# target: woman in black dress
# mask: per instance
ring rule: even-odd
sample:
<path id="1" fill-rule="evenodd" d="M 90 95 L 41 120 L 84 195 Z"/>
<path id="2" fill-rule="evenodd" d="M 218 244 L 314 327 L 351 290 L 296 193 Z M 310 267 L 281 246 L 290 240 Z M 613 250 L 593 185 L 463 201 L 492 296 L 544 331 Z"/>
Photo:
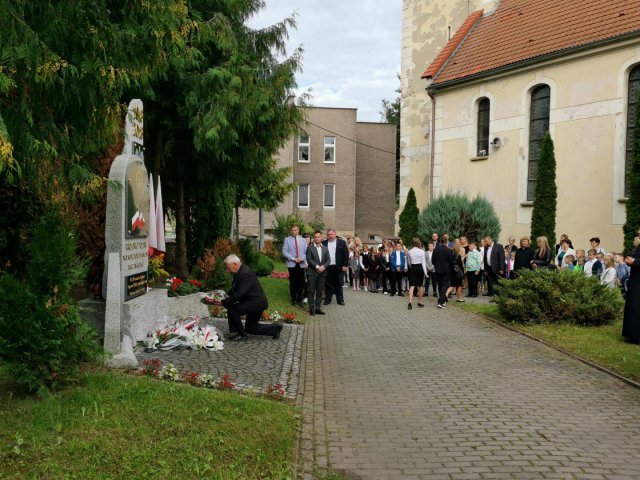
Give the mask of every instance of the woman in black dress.
<path id="1" fill-rule="evenodd" d="M 456 291 L 457 302 L 464 302 L 462 291 L 462 287 L 464 275 L 464 269 L 465 249 L 460 245 L 455 245 L 453 251 L 453 260 L 452 269 L 450 273 L 450 286 L 447 292 L 447 297 L 450 292 Z"/>
<path id="2" fill-rule="evenodd" d="M 638 231 L 638 235 L 634 240 L 634 249 L 631 255 L 625 258 L 625 263 L 630 266 L 630 276 L 627 285 L 627 292 L 624 311 L 624 315 L 622 335 L 628 342 L 635 343 L 640 343 L 640 231 Z"/>
<path id="3" fill-rule="evenodd" d="M 540 268 L 549 268 L 553 266 L 552 260 L 553 256 L 548 240 L 546 236 L 541 236 L 536 239 L 537 248 L 534 255 L 533 259 L 531 261 L 531 266 L 533 269 Z"/>
<path id="4" fill-rule="evenodd" d="M 530 241 L 529 237 L 525 236 L 520 239 L 520 247 L 516 250 L 514 266 L 514 277 L 518 276 L 517 275 L 517 271 L 523 269 L 532 269 L 531 263 L 534 257 L 535 252 L 530 245 Z"/>

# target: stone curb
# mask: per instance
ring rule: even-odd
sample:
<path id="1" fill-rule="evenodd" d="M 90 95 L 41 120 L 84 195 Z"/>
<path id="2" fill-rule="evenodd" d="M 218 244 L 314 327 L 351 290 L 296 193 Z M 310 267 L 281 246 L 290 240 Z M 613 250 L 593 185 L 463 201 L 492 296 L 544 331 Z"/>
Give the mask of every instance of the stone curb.
<path id="1" fill-rule="evenodd" d="M 631 386 L 640 389 L 640 383 L 608 369 L 600 365 L 571 352 L 569 352 L 546 341 L 525 332 L 523 332 L 507 324 L 482 313 L 472 311 L 463 309 L 467 312 L 475 315 L 487 322 L 516 333 L 535 341 L 574 359 L 579 361 L 600 371 L 606 373 Z M 455 308 L 462 308 L 456 305 Z"/>

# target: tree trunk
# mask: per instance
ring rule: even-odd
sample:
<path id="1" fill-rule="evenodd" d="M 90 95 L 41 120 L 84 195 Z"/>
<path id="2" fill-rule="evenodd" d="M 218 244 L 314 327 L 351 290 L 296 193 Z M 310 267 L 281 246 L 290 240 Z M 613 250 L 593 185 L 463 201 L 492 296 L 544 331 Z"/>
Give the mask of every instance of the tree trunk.
<path id="1" fill-rule="evenodd" d="M 239 239 L 239 207 L 237 203 L 235 206 L 235 233 L 234 237 L 236 243 Z"/>
<path id="2" fill-rule="evenodd" d="M 176 223 L 176 247 L 175 258 L 177 274 L 181 279 L 186 280 L 188 273 L 188 268 L 186 242 L 186 208 L 184 194 L 184 184 L 182 180 L 177 182 Z"/>

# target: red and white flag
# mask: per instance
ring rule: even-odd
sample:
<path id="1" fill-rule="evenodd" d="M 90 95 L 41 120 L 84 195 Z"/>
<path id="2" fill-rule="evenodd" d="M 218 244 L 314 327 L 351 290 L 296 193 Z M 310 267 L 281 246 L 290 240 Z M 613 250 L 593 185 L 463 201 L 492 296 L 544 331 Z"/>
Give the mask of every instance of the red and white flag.
<path id="1" fill-rule="evenodd" d="M 153 256 L 157 252 L 158 248 L 157 236 L 156 219 L 156 213 L 155 194 L 152 174 L 149 174 L 149 182 L 150 204 L 149 217 L 148 236 L 148 253 L 149 257 Z"/>
<path id="2" fill-rule="evenodd" d="M 166 252 L 164 220 L 163 206 L 162 199 L 161 184 L 160 177 L 158 177 L 157 195 L 155 209 L 155 225 L 157 244 L 157 250 L 160 252 Z"/>

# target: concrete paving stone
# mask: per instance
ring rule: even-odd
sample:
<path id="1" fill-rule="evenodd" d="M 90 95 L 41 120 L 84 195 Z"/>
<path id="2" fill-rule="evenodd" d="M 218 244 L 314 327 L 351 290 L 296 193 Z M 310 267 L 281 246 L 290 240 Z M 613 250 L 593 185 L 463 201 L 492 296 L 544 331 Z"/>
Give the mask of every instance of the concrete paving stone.
<path id="1" fill-rule="evenodd" d="M 633 476 L 640 479 L 640 419 L 636 413 L 640 405 L 640 392 L 609 376 L 531 340 L 490 323 L 455 306 L 442 311 L 428 309 L 409 311 L 399 299 L 346 291 L 346 307 L 326 306 L 327 316 L 312 319 L 306 328 L 302 404 L 306 420 L 311 411 L 312 419 L 303 423 L 303 430 L 313 438 L 316 450 L 328 453 L 328 465 L 339 470 L 344 465 L 357 478 L 379 478 L 379 471 L 391 473 L 406 466 L 400 478 L 437 478 L 435 468 L 450 469 L 456 473 L 441 473 L 442 478 L 573 478 L 578 475 L 600 475 L 606 479 Z M 566 471 L 549 471 L 563 467 Z"/>

